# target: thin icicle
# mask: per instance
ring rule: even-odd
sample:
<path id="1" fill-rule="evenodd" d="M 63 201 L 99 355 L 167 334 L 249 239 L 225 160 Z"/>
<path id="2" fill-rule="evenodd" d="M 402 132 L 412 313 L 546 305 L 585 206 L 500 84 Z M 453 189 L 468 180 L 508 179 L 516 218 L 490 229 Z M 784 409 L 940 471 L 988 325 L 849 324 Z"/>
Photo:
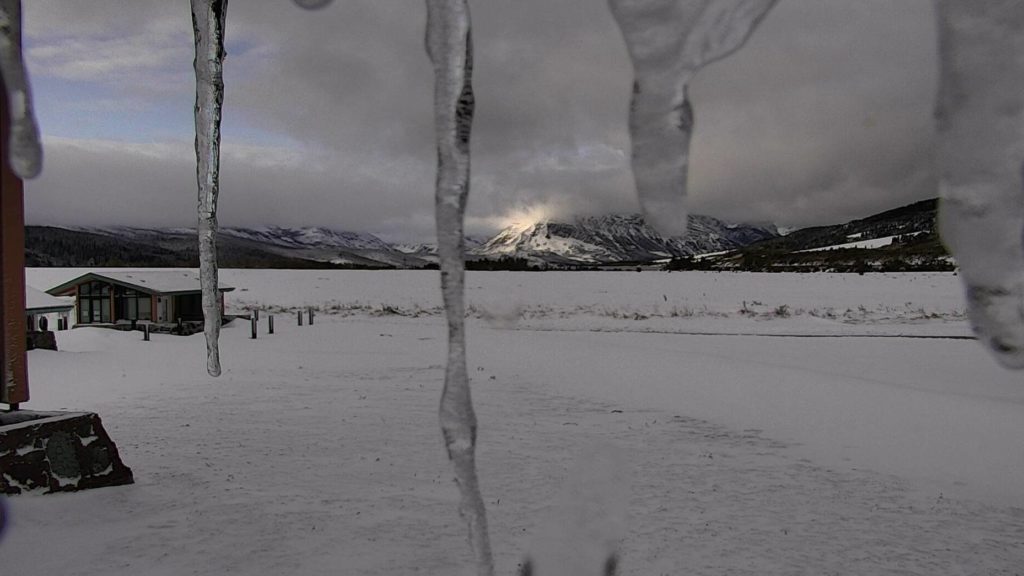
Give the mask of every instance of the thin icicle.
<path id="1" fill-rule="evenodd" d="M 943 239 L 957 260 L 966 295 L 969 319 L 975 332 L 1004 367 L 1024 369 L 1024 146 L 1024 1 L 937 0 L 941 79 L 937 111 L 938 137 L 937 162 L 940 178 L 940 228 Z"/>
<path id="2" fill-rule="evenodd" d="M 293 0 L 295 4 L 303 8 L 310 10 L 314 10 L 326 7 L 328 5 L 333 1 L 331 0 Z"/>
<path id="3" fill-rule="evenodd" d="M 221 314 L 217 259 L 217 203 L 219 190 L 220 130 L 224 90 L 223 73 L 225 18 L 228 0 L 191 0 L 196 54 L 194 64 L 196 76 L 196 96 L 195 111 L 198 196 L 198 234 L 203 313 L 207 346 L 207 369 L 210 376 L 219 376 L 221 372 L 218 342 L 222 318 Z"/>
<path id="4" fill-rule="evenodd" d="M 469 10 L 466 0 L 427 0 L 426 50 L 433 64 L 435 76 L 435 123 L 438 159 L 436 187 L 436 221 L 442 292 L 448 321 L 449 345 L 445 382 L 440 405 L 440 421 L 445 447 L 454 467 L 455 479 L 460 491 L 460 513 L 468 525 L 470 543 L 475 557 L 478 576 L 493 576 L 494 569 L 483 499 L 480 491 L 475 462 L 477 423 L 473 408 L 466 366 L 464 283 L 464 213 L 469 190 L 470 158 L 469 140 L 474 109 L 474 99 L 471 82 L 473 60 Z"/>
<path id="5" fill-rule="evenodd" d="M 629 125 L 632 142 L 632 166 L 638 194 L 647 222 L 668 237 L 685 234 L 687 218 L 686 200 L 689 147 L 694 125 L 693 111 L 687 96 L 687 86 L 694 75 L 702 68 L 733 53 L 742 46 L 777 0 L 609 0 L 611 11 L 624 37 L 634 68 L 634 83 Z"/>
<path id="6" fill-rule="evenodd" d="M 10 131 L 8 146 L 8 162 L 14 173 L 22 179 L 34 178 L 42 171 L 42 150 L 37 123 L 34 115 L 31 91 L 22 51 L 21 8 L 21 0 L 0 0 L 0 68 L 9 105 Z"/>

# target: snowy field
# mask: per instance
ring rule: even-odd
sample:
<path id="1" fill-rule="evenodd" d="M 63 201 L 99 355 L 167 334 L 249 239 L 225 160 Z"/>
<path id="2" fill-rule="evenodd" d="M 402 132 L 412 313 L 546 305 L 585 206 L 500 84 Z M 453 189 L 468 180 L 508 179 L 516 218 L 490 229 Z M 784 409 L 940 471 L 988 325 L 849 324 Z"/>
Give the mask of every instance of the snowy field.
<path id="1" fill-rule="evenodd" d="M 1024 553 L 1024 374 L 1002 371 L 968 335 L 958 278 L 951 274 L 779 275 L 712 273 L 480 273 L 469 273 L 469 360 L 480 424 L 479 464 L 500 574 L 510 574 L 565 499 L 562 487 L 582 454 L 615 452 L 623 463 L 615 487 L 601 487 L 599 471 L 568 482 L 570 495 L 589 482 L 624 506 L 621 573 L 650 576 L 674 574 L 1020 574 Z M 9 526 L 0 543 L 0 574 L 134 575 L 225 574 L 469 574 L 468 548 L 435 419 L 446 349 L 436 272 L 224 271 L 229 311 L 241 313 L 254 306 L 276 315 L 276 334 L 250 340 L 248 322 L 236 319 L 222 332 L 223 377 L 206 376 L 203 337 L 154 336 L 148 344 L 136 333 L 83 328 L 57 334 L 61 352 L 30 351 L 31 409 L 89 409 L 99 412 L 137 481 L 136 485 L 65 495 L 8 498 Z M 37 269 L 28 271 L 28 284 L 44 290 L 79 274 L 75 269 Z M 296 327 L 293 309 L 312 306 L 320 311 L 314 326 Z M 597 532 L 612 533 L 619 523 L 604 518 Z"/>

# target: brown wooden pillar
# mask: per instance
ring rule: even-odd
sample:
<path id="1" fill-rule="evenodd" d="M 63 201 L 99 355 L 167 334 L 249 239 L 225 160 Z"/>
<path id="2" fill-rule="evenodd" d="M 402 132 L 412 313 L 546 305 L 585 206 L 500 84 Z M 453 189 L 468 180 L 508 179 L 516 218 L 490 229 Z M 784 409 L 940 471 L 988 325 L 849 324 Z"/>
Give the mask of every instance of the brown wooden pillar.
<path id="1" fill-rule="evenodd" d="M 11 409 L 18 409 L 18 404 L 28 401 L 29 395 L 26 355 L 25 276 L 24 271 L 24 217 L 23 182 L 13 174 L 8 164 L 9 115 L 5 92 L 0 84 L 0 354 L 2 361 L 0 368 L 0 403 L 8 404 Z"/>

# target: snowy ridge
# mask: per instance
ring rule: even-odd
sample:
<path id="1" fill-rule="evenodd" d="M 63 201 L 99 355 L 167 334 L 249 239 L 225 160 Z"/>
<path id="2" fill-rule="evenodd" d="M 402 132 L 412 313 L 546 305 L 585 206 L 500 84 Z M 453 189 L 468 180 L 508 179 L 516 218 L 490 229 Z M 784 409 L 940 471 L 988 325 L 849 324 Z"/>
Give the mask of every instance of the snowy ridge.
<path id="1" fill-rule="evenodd" d="M 606 215 L 576 218 L 572 223 L 549 221 L 508 227 L 483 245 L 471 251 L 471 255 L 481 258 L 515 257 L 546 264 L 599 264 L 654 261 L 676 256 L 683 256 L 735 249 L 757 241 L 775 237 L 779 235 L 773 225 L 753 225 L 729 224 L 708 216 L 692 215 L 688 217 L 688 235 L 681 237 L 665 238 L 645 223 L 641 215 Z"/>
<path id="2" fill-rule="evenodd" d="M 375 250 L 390 251 L 394 248 L 373 234 L 344 231 L 338 231 L 322 227 L 287 228 L 275 226 L 251 228 L 227 227 L 221 229 L 225 234 L 239 238 L 248 239 L 275 245 L 293 248 L 316 248 L 331 247 L 364 250 Z"/>
<path id="3" fill-rule="evenodd" d="M 323 227 L 309 227 L 293 228 L 274 226 L 257 227 L 221 227 L 219 231 L 221 242 L 232 242 L 236 245 L 258 248 L 272 254 L 309 261 L 366 267 L 384 267 L 421 268 L 433 260 L 429 255 L 423 258 L 400 250 L 376 236 L 368 233 L 335 230 Z M 92 227 L 72 226 L 64 229 L 137 242 L 178 252 L 193 242 L 197 231 L 193 228 L 182 227 L 168 228 L 153 228 L 122 226 Z"/>

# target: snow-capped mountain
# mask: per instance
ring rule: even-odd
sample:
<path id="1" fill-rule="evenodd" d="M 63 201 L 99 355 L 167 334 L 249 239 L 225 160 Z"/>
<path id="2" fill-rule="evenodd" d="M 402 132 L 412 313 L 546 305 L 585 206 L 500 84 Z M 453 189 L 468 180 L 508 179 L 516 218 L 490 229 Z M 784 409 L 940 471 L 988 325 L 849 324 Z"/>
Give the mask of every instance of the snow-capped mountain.
<path id="1" fill-rule="evenodd" d="M 692 215 L 688 219 L 689 233 L 684 237 L 664 238 L 645 223 L 640 215 L 607 215 L 592 217 L 579 217 L 572 222 L 542 221 L 531 224 L 510 226 L 470 253 L 473 257 L 493 259 L 505 257 L 523 258 L 535 263 L 566 265 L 645 262 L 732 249 L 779 235 L 774 225 L 755 225 L 729 224 L 708 216 Z"/>

